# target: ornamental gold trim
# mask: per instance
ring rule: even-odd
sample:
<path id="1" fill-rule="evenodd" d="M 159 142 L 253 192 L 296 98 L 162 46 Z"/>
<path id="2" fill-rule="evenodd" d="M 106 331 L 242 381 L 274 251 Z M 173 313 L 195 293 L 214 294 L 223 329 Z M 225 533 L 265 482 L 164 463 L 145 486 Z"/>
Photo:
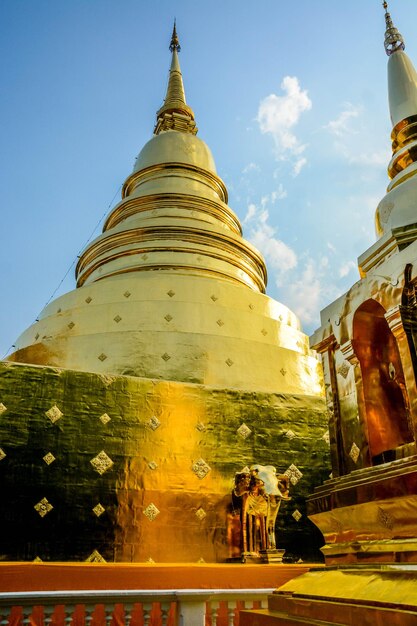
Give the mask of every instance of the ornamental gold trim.
<path id="1" fill-rule="evenodd" d="M 224 183 L 217 175 L 197 166 L 189 164 L 172 162 L 165 162 L 167 163 L 152 165 L 130 175 L 126 180 L 122 189 L 122 199 L 127 198 L 132 192 L 139 181 L 144 182 L 148 179 L 152 179 L 154 174 L 164 171 L 167 173 L 171 171 L 179 170 L 184 173 L 190 171 L 199 175 L 209 183 L 209 186 L 217 192 L 221 200 L 227 205 L 228 201 L 228 194 L 227 189 Z"/>
<path id="2" fill-rule="evenodd" d="M 251 435 L 252 431 L 245 423 L 242 423 L 240 427 L 237 429 L 237 433 L 241 438 L 245 440 L 246 439 Z"/>
<path id="3" fill-rule="evenodd" d="M 356 464 L 360 455 L 360 449 L 355 442 L 353 442 L 349 454 L 350 457 L 354 462 Z"/>
<path id="4" fill-rule="evenodd" d="M 104 232 L 112 228 L 131 216 L 156 211 L 168 209 L 172 209 L 173 203 L 180 204 L 181 208 L 188 211 L 193 211 L 210 216 L 222 223 L 238 235 L 242 235 L 242 230 L 241 225 L 237 216 L 227 204 L 198 196 L 179 194 L 151 194 L 144 197 L 134 197 L 126 198 L 115 207 L 106 220 L 103 229 Z M 146 260 L 145 255 L 141 257 Z"/>
<path id="5" fill-rule="evenodd" d="M 99 419 L 103 425 L 105 425 L 112 420 L 111 419 L 111 418 L 106 412 L 99 417 Z"/>
<path id="6" fill-rule="evenodd" d="M 98 503 L 95 507 L 92 508 L 92 510 L 97 517 L 99 517 L 105 512 L 105 508 L 100 504 L 102 503 Z"/>
<path id="7" fill-rule="evenodd" d="M 90 460 L 90 462 L 93 467 L 98 474 L 102 475 L 112 467 L 114 463 L 110 457 L 106 453 L 103 449 L 97 456 Z"/>
<path id="8" fill-rule="evenodd" d="M 43 456 L 43 460 L 48 466 L 52 464 L 56 459 L 52 452 L 49 452 Z"/>
<path id="9" fill-rule="evenodd" d="M 291 439 L 295 438 L 296 436 L 296 434 L 290 429 L 288 429 L 284 434 L 286 438 Z"/>
<path id="10" fill-rule="evenodd" d="M 160 510 L 157 508 L 155 504 L 151 503 L 143 510 L 143 514 L 150 520 L 148 521 L 154 521 L 159 514 L 160 514 Z"/>
<path id="11" fill-rule="evenodd" d="M 256 248 L 243 238 L 231 233 L 224 233 L 187 226 L 176 226 L 151 226 L 131 228 L 117 233 L 107 233 L 104 238 L 93 243 L 79 259 L 76 270 L 77 282 L 78 287 L 82 286 L 91 274 L 104 265 L 119 258 L 140 255 L 145 249 L 150 252 L 190 253 L 196 255 L 203 252 L 204 256 L 213 258 L 237 269 L 238 273 L 225 272 L 226 276 L 244 284 L 248 282 L 239 276 L 239 272 L 244 272 L 263 294 L 265 290 L 267 277 L 265 262 Z M 145 267 L 139 263 L 135 267 L 135 271 L 151 271 L 153 267 L 165 267 L 164 263 L 150 263 Z M 217 271 L 191 264 L 187 267 L 214 273 Z M 131 267 L 114 273 L 125 273 L 129 271 L 133 271 Z M 172 241 L 181 242 L 173 247 Z M 173 267 L 181 266 L 174 263 Z M 158 240 L 158 247 L 154 244 Z M 149 243 L 147 248 L 142 247 Z"/>
<path id="12" fill-rule="evenodd" d="M 303 476 L 303 473 L 293 464 L 292 463 L 284 473 L 286 475 L 289 477 L 291 483 L 295 486 Z"/>
<path id="13" fill-rule="evenodd" d="M 85 562 L 96 563 L 105 563 L 107 562 L 104 558 L 98 551 L 99 550 L 94 550 L 85 561 Z"/>
<path id="14" fill-rule="evenodd" d="M 192 470 L 200 480 L 204 479 L 208 474 L 211 470 L 211 469 L 207 462 L 202 458 L 200 458 L 193 464 L 192 469 Z"/>
<path id="15" fill-rule="evenodd" d="M 57 405 L 53 405 L 49 410 L 45 412 L 45 414 L 51 422 L 53 424 L 55 424 L 58 420 L 62 418 L 63 414 Z"/>
<path id="16" fill-rule="evenodd" d="M 201 507 L 195 511 L 195 515 L 199 521 L 201 521 L 205 519 L 207 515 L 206 511 Z"/>
<path id="17" fill-rule="evenodd" d="M 48 501 L 45 497 L 40 501 L 34 505 L 34 509 L 37 511 L 41 518 L 45 517 L 54 507 Z"/>
<path id="18" fill-rule="evenodd" d="M 158 429 L 160 427 L 161 423 L 157 416 L 153 415 L 146 424 L 154 431 Z"/>

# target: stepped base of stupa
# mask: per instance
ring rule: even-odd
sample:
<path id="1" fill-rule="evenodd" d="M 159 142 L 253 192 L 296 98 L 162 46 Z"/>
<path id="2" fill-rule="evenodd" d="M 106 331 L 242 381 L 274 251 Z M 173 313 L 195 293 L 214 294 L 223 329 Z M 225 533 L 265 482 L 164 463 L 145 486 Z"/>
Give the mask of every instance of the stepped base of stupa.
<path id="1" fill-rule="evenodd" d="M 382 567 L 371 565 L 365 567 L 315 569 L 299 577 L 293 578 L 275 591 L 268 599 L 268 609 L 240 612 L 240 626 L 304 626 L 308 625 L 323 626 L 337 625 L 349 626 L 385 624 L 392 626 L 414 626 L 417 622 L 417 569 L 411 566 L 389 565 Z"/>
<path id="2" fill-rule="evenodd" d="M 292 477 L 291 500 L 282 503 L 276 528 L 279 546 L 294 563 L 300 558 L 311 561 L 320 558 L 320 533 L 306 516 L 305 497 L 328 476 L 328 447 L 325 435 L 327 427 L 322 398 L 315 396 L 260 393 L 128 376 L 113 376 L 40 366 L 6 363 L 0 364 L 0 419 L 2 506 L 0 514 L 0 554 L 3 561 L 82 561 L 179 563 L 222 562 L 233 556 L 230 539 L 231 494 L 235 476 L 243 467 L 258 463 L 276 466 L 278 472 L 289 471 Z"/>

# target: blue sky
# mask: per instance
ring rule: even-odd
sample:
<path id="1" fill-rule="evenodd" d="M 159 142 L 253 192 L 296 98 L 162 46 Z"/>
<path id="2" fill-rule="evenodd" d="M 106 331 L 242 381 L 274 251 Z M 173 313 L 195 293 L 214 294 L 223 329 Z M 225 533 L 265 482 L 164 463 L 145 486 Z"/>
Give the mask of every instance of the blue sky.
<path id="1" fill-rule="evenodd" d="M 143 144 L 151 137 L 156 113 L 165 95 L 170 57 L 168 46 L 175 15 L 182 48 L 180 59 L 188 102 L 195 111 L 200 137 L 210 145 L 219 172 L 229 189 L 229 203 L 243 222 L 244 234 L 265 254 L 269 275 L 268 294 L 291 307 L 299 316 L 307 334 L 319 326 L 319 310 L 357 281 L 356 259 L 374 240 L 374 211 L 388 184 L 386 169 L 390 156 L 390 125 L 387 101 L 384 15 L 380 0 L 301 0 L 297 2 L 228 0 L 206 2 L 181 0 L 0 0 L 0 106 L 1 262 L 0 357 L 4 355 L 21 332 L 32 323 L 47 302 L 117 194 Z M 406 52 L 417 65 L 417 0 L 390 0 L 391 16 L 406 40 Z M 55 295 L 74 288 L 73 267 Z"/>

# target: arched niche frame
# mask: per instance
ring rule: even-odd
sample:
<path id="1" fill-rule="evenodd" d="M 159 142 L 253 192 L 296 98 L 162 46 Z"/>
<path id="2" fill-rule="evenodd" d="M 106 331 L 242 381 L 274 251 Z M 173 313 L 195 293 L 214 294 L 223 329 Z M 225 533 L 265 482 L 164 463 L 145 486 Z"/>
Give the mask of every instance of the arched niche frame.
<path id="1" fill-rule="evenodd" d="M 382 305 L 375 300 L 368 299 L 359 306 L 353 315 L 352 338 L 352 346 L 360 367 L 362 388 L 362 403 L 363 420 L 366 426 L 370 458 L 373 466 L 405 456 L 401 450 L 406 449 L 414 442 L 410 411 L 410 400 L 405 380 L 403 364 L 396 338 L 387 320 L 387 314 Z"/>
<path id="2" fill-rule="evenodd" d="M 404 334 L 406 336 L 410 353 L 411 373 L 415 384 L 417 376 L 417 277 L 413 279 L 413 268 L 412 264 L 407 264 L 404 271 L 404 286 L 401 298 L 401 306 L 395 307 L 392 312 L 392 316 L 395 320 L 398 331 L 397 335 L 400 340 Z"/>

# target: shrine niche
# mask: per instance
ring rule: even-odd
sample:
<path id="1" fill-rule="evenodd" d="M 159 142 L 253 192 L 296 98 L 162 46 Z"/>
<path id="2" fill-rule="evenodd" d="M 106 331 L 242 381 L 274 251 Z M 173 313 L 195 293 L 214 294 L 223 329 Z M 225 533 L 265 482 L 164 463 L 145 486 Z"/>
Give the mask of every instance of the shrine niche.
<path id="1" fill-rule="evenodd" d="M 276 549 L 275 525 L 282 500 L 290 500 L 289 491 L 289 477 L 285 474 L 277 474 L 275 467 L 255 464 L 236 473 L 228 513 L 227 533 L 230 556 L 229 561 L 252 562 L 281 562 L 285 551 Z"/>
<path id="2" fill-rule="evenodd" d="M 329 413 L 329 435 L 333 474 L 307 498 L 308 517 L 322 530 L 326 544 L 322 549 L 327 565 L 378 563 L 417 563 L 417 451 L 416 444 L 417 422 L 417 273 L 417 219 L 416 208 L 417 186 L 416 116 L 417 112 L 417 74 L 404 49 L 404 41 L 392 21 L 384 1 L 386 25 L 385 46 L 388 57 L 388 84 L 389 110 L 392 126 L 392 157 L 388 165 L 389 182 L 386 193 L 376 208 L 375 219 L 377 240 L 358 257 L 359 280 L 320 312 L 320 326 L 311 337 L 311 346 L 322 355 L 327 404 Z"/>
<path id="3" fill-rule="evenodd" d="M 412 442 L 413 438 L 409 423 L 409 403 L 400 356 L 395 338 L 384 316 L 386 312 L 381 305 L 373 300 L 368 300 L 361 305 L 355 314 L 353 322 L 353 344 L 360 365 L 366 426 L 370 457 L 373 465 L 391 461 L 396 458 L 395 450 L 402 445 Z"/>

